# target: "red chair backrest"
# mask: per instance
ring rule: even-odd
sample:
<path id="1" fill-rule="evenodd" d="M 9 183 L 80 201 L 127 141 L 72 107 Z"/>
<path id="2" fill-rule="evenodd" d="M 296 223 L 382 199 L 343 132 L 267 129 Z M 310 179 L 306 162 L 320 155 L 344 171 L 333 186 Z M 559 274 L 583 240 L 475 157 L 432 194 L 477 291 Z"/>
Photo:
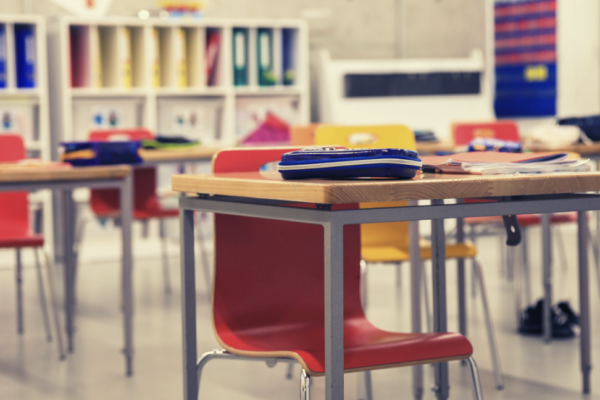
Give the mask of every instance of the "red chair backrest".
<path id="1" fill-rule="evenodd" d="M 19 236 L 23 236 L 29 234 L 31 230 L 29 223 L 29 216 L 27 192 L 0 192 L 0 236 L 6 237 Z M 4 162 L 17 161 L 26 158 L 26 153 L 22 137 L 15 134 L 0 134 L 0 162 Z"/>
<path id="2" fill-rule="evenodd" d="M 324 233 L 323 226 L 299 223 L 219 214 L 215 214 L 215 272 L 213 296 L 213 320 L 216 334 L 226 346 L 235 347 L 235 341 L 230 340 L 235 333 L 252 329 L 272 329 L 274 338 L 308 326 L 324 329 Z M 359 295 L 360 263 L 360 225 L 351 225 L 344 228 L 344 288 L 345 318 L 364 317 Z M 255 172 L 263 165 L 280 159 L 283 153 L 298 149 L 289 147 L 266 149 L 234 149 L 221 151 L 213 158 L 213 169 L 214 173 L 233 172 Z M 340 208 L 358 208 L 358 205 L 346 205 Z M 303 204 L 298 206 L 314 208 L 314 205 Z"/>
<path id="3" fill-rule="evenodd" d="M 134 193 L 134 210 L 150 210 L 159 208 L 159 202 L 156 194 L 157 180 L 155 167 L 149 167 L 145 168 L 136 168 L 133 175 Z M 93 189 L 91 192 L 90 204 L 93 211 L 98 215 L 117 214 L 120 209 L 120 204 L 119 191 L 114 189 Z M 117 129 L 113 130 L 105 130 L 91 131 L 88 138 L 92 141 L 135 140 L 153 139 L 154 137 L 151 132 L 145 129 Z"/>
<path id="4" fill-rule="evenodd" d="M 503 140 L 521 142 L 518 127 L 514 121 L 499 121 L 497 122 L 483 123 L 461 123 L 453 125 L 453 136 L 455 144 L 460 146 L 469 144 L 474 139 L 478 137 L 487 138 L 491 138 Z"/>

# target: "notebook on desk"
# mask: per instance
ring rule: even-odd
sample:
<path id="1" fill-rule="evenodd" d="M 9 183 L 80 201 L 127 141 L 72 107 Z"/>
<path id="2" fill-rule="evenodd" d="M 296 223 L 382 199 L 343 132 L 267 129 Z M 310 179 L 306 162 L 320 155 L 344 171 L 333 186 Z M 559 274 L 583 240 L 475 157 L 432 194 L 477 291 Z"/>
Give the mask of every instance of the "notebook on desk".
<path id="1" fill-rule="evenodd" d="M 424 171 L 431 172 L 472 174 L 498 174 L 531 173 L 572 172 L 585 172 L 591 169 L 588 159 L 568 159 L 569 153 L 511 153 L 489 152 L 467 152 L 441 156 L 427 156 L 421 157 Z"/>

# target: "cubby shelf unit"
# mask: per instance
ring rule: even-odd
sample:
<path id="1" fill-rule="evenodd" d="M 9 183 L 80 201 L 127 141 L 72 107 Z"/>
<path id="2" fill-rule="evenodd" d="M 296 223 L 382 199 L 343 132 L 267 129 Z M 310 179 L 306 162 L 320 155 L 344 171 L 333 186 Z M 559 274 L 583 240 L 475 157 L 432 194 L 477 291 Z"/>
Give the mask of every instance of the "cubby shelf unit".
<path id="1" fill-rule="evenodd" d="M 27 148 L 31 156 L 48 160 L 50 159 L 50 133 L 47 70 L 46 31 L 45 18 L 36 16 L 0 14 L 0 29 L 4 34 L 0 39 L 0 56 L 4 61 L 4 71 L 0 73 L 4 75 L 0 80 L 6 83 L 0 84 L 0 116 L 3 120 L 1 132 L 22 134 Z M 33 42 L 28 43 L 27 53 L 33 49 L 33 54 L 27 54 L 33 65 L 32 77 L 33 87 L 23 87 L 18 84 L 17 73 L 24 73 L 17 68 L 17 49 L 15 31 L 15 27 L 26 27 L 31 29 Z M 14 132 L 11 126 L 11 121 L 4 121 L 4 118 L 17 119 L 14 123 Z M 22 114 L 20 110 L 30 109 Z M 14 110 L 15 106 L 19 110 Z"/>
<path id="2" fill-rule="evenodd" d="M 231 146 L 239 144 L 236 135 L 236 99 L 257 99 L 286 97 L 294 100 L 298 111 L 297 123 L 309 122 L 308 30 L 303 20 L 223 19 L 146 19 L 113 17 L 97 19 L 62 16 L 49 19 L 50 68 L 52 101 L 52 127 L 54 143 L 64 140 L 82 140 L 87 137 L 89 118 L 80 116 L 93 110 L 94 104 L 129 102 L 137 104 L 124 111 L 125 126 L 134 124 L 163 134 L 159 119 L 169 112 L 164 109 L 178 103 L 187 104 L 205 103 L 209 107 L 218 108 L 214 134 L 198 138 L 207 146 Z M 260 28 L 271 29 L 275 84 L 271 86 L 259 86 L 257 75 L 256 34 Z M 248 32 L 247 60 L 248 80 L 245 86 L 234 86 L 233 32 L 235 28 L 242 28 Z M 293 32 L 294 83 L 283 84 L 282 33 L 285 29 Z M 219 47 L 214 72 L 207 71 L 209 37 L 218 31 Z M 135 109 L 135 118 L 128 115 Z M 126 54 L 131 56 L 128 62 Z"/>

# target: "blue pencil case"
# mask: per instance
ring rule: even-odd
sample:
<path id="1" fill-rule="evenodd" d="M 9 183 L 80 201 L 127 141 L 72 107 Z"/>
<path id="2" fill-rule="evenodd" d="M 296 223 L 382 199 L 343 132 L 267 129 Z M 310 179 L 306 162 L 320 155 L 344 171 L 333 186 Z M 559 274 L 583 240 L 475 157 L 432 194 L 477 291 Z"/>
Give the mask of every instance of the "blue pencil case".
<path id="1" fill-rule="evenodd" d="M 123 164 L 138 164 L 142 162 L 139 152 L 141 145 L 141 141 L 129 141 L 113 142 L 109 141 L 103 142 L 88 141 L 86 142 L 65 142 L 61 143 L 62 148 L 61 161 L 69 163 L 74 166 L 93 166 Z"/>
<path id="2" fill-rule="evenodd" d="M 416 151 L 401 149 L 339 149 L 331 147 L 313 147 L 284 154 L 277 168 L 284 179 L 303 179 L 318 178 L 329 179 L 374 177 L 412 179 L 422 167 L 422 163 Z"/>

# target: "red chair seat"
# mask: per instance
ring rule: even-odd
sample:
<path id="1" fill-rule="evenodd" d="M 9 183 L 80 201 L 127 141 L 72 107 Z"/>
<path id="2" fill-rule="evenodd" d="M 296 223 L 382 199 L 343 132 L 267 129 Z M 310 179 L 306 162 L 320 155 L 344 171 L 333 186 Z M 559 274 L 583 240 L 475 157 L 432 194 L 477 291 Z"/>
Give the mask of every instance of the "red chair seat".
<path id="1" fill-rule="evenodd" d="M 421 363 L 426 360 L 446 359 L 451 360 L 467 358 L 471 356 L 473 349 L 469 341 L 462 335 L 455 333 L 397 333 L 380 330 L 371 324 L 366 318 L 359 317 L 345 320 L 345 344 L 344 367 L 346 371 L 389 367 L 393 365 Z M 264 356 L 286 353 L 300 362 L 310 375 L 323 375 L 325 370 L 323 325 L 303 328 L 296 326 L 280 326 L 275 329 L 256 329 L 225 333 L 221 332 L 219 340 L 225 348 L 236 354 L 253 354 L 260 353 Z"/>
<path id="2" fill-rule="evenodd" d="M 577 213 L 571 212 L 569 213 L 562 213 L 552 214 L 550 221 L 551 224 L 568 223 L 572 223 L 577 222 Z M 518 215 L 518 219 L 520 227 L 527 227 L 541 224 L 541 214 L 525 214 L 523 215 Z M 499 216 L 490 216 L 488 217 L 470 217 L 464 219 L 465 223 L 472 225 L 496 223 L 502 223 L 502 218 Z"/>
<path id="3" fill-rule="evenodd" d="M 38 235 L 29 234 L 20 235 L 16 234 L 11 236 L 0 235 L 0 248 L 11 248 L 34 247 L 40 247 L 44 245 L 44 235 Z"/>

